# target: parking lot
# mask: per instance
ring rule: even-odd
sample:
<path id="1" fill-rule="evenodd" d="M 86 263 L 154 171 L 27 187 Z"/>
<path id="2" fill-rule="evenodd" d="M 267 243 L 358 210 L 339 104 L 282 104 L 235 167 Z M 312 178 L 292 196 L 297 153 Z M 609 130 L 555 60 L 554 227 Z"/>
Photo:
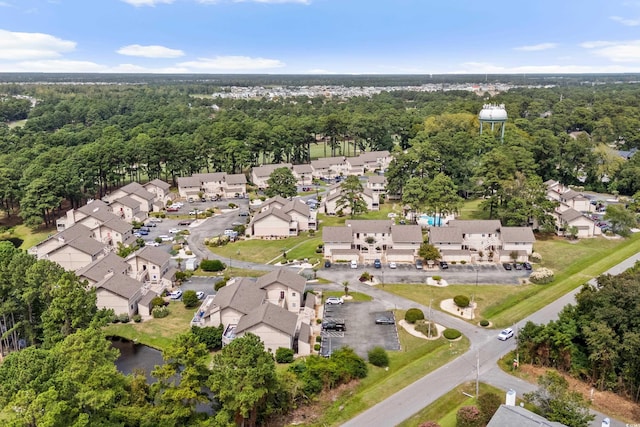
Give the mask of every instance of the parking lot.
<path id="1" fill-rule="evenodd" d="M 324 319 L 340 319 L 345 321 L 346 331 L 322 331 L 321 354 L 327 356 L 336 349 L 346 346 L 353 348 L 357 354 L 366 359 L 368 351 L 375 347 L 379 346 L 389 350 L 400 350 L 400 345 L 396 325 L 377 325 L 375 321 L 376 317 L 382 314 L 393 316 L 392 312 L 384 310 L 382 303 L 374 300 L 365 302 L 346 302 L 341 305 L 324 305 Z"/>

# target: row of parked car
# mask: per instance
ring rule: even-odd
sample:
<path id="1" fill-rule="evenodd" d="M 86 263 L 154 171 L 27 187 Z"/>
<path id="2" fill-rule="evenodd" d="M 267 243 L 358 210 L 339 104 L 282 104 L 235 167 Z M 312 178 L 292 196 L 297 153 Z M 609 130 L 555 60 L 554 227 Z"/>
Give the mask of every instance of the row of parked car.
<path id="1" fill-rule="evenodd" d="M 532 268 L 531 264 L 527 262 L 522 262 L 524 263 L 503 263 L 503 268 L 506 270 L 510 271 L 514 269 L 517 270 L 528 270 L 528 271 L 532 270 Z"/>

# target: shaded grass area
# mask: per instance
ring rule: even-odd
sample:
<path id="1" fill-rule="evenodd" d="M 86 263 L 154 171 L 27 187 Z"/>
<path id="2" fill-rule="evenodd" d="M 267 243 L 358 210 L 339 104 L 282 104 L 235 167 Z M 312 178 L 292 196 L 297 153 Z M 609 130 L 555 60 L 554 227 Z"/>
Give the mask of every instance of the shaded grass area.
<path id="1" fill-rule="evenodd" d="M 466 351 L 469 347 L 469 341 L 465 338 L 459 341 L 450 342 L 443 338 L 433 341 L 429 341 L 411 336 L 402 329 L 398 329 L 402 351 L 388 352 L 390 360 L 390 365 L 388 370 L 369 365 L 369 375 L 361 381 L 353 394 L 346 396 L 341 396 L 329 407 L 324 412 L 324 416 L 316 422 L 310 425 L 316 426 L 339 425 L 370 407 L 382 401 L 432 371 L 447 363 Z"/>
<path id="2" fill-rule="evenodd" d="M 269 262 L 282 256 L 283 251 L 289 251 L 293 248 L 299 245 L 306 247 L 313 246 L 314 249 L 321 241 L 321 237 L 309 237 L 308 233 L 302 233 L 301 235 L 277 240 L 263 240 L 259 239 L 247 240 L 242 240 L 218 247 L 210 247 L 209 249 L 215 254 L 225 258 L 264 264 Z M 290 251 L 288 253 L 287 259 L 293 259 Z M 312 253 L 317 257 L 321 257 L 321 254 Z M 308 241 L 316 241 L 315 246 Z"/>
<path id="3" fill-rule="evenodd" d="M 126 324 L 110 324 L 104 328 L 105 334 L 109 336 L 118 336 L 161 350 L 166 349 L 175 339 L 179 335 L 190 331 L 190 322 L 197 308 L 193 308 L 187 309 L 182 302 L 171 302 L 169 306 L 170 313 L 167 317 L 158 319 L 153 318 L 139 323 L 130 322 Z"/>
<path id="4" fill-rule="evenodd" d="M 477 405 L 475 397 L 468 397 L 464 393 L 475 395 L 475 383 L 469 382 L 460 385 L 453 389 L 431 404 L 398 425 L 400 427 L 417 427 L 422 423 L 428 421 L 435 421 L 439 423 L 441 427 L 456 427 L 456 414 L 460 407 Z M 479 394 L 489 393 L 493 393 L 499 396 L 503 395 L 504 391 L 484 383 L 479 383 Z"/>
<path id="5" fill-rule="evenodd" d="M 481 199 L 474 199 L 472 200 L 465 201 L 459 212 L 457 219 L 463 220 L 482 219 L 489 219 L 489 212 L 483 211 L 480 207 L 480 205 L 483 200 Z"/>
<path id="6" fill-rule="evenodd" d="M 46 239 L 57 232 L 54 228 L 47 229 L 39 228 L 35 231 L 28 227 L 22 224 L 21 224 L 8 228 L 5 232 L 0 235 L 3 238 L 16 237 L 22 239 L 23 242 L 20 248 L 26 250 Z"/>

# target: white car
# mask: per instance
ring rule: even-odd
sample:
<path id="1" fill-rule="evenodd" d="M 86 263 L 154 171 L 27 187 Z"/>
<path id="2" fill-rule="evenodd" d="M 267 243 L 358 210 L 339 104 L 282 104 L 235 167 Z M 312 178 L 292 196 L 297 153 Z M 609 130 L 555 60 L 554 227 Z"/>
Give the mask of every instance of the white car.
<path id="1" fill-rule="evenodd" d="M 171 234 L 176 234 L 180 232 L 182 230 L 175 228 L 171 228 L 168 232 Z"/>
<path id="2" fill-rule="evenodd" d="M 514 332 L 512 328 L 507 328 L 503 330 L 502 330 L 498 336 L 498 339 L 504 341 L 514 336 Z"/>
<path id="3" fill-rule="evenodd" d="M 397 264 L 394 262 L 390 262 L 389 264 L 389 268 L 391 269 L 395 269 L 397 268 Z"/>
<path id="4" fill-rule="evenodd" d="M 163 241 L 171 241 L 174 239 L 170 236 L 166 235 L 159 235 L 158 237 Z"/>
<path id="5" fill-rule="evenodd" d="M 161 245 L 158 242 L 154 241 L 146 241 L 145 244 L 145 246 L 152 246 L 156 247 Z"/>
<path id="6" fill-rule="evenodd" d="M 162 218 L 152 217 L 150 219 L 149 217 L 149 222 L 154 223 L 161 223 L 163 221 Z"/>
<path id="7" fill-rule="evenodd" d="M 352 269 L 356 269 L 358 268 L 358 264 L 357 261 L 353 260 L 352 260 L 350 264 L 350 266 Z"/>
<path id="8" fill-rule="evenodd" d="M 328 297 L 325 302 L 325 304 L 333 305 L 334 304 L 343 304 L 343 299 L 340 297 Z"/>
<path id="9" fill-rule="evenodd" d="M 202 300 L 205 296 L 205 292 L 201 291 L 197 291 L 196 294 L 197 298 L 200 300 Z"/>
<path id="10" fill-rule="evenodd" d="M 204 211 L 197 210 L 199 209 L 196 209 L 191 211 L 187 214 L 192 215 L 196 215 L 203 212 Z"/>
<path id="11" fill-rule="evenodd" d="M 181 290 L 178 290 L 171 292 L 169 295 L 172 300 L 176 300 L 180 299 L 182 295 L 182 291 Z"/>

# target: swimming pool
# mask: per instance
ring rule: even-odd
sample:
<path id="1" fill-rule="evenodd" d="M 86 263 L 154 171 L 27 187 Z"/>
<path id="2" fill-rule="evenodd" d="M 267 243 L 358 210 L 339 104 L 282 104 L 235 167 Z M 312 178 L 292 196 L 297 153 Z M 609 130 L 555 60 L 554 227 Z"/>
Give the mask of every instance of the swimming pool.
<path id="1" fill-rule="evenodd" d="M 433 226 L 442 226 L 442 218 L 438 215 L 433 216 L 431 215 L 421 214 L 418 220 L 418 223 L 422 225 Z"/>

